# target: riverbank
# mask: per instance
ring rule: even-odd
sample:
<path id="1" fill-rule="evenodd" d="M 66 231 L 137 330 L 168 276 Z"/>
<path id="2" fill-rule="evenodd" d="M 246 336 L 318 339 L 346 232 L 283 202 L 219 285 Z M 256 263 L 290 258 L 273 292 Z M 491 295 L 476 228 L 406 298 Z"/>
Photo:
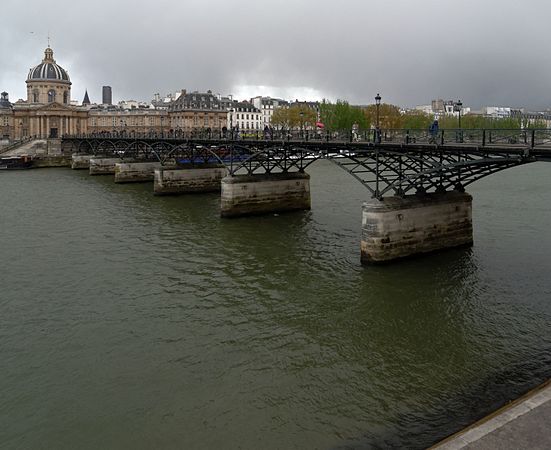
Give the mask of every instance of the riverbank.
<path id="1" fill-rule="evenodd" d="M 430 448 L 430 450 L 456 450 L 468 448 L 472 450 L 499 449 L 503 450 L 524 448 L 537 449 L 551 449 L 551 433 L 549 429 L 549 420 L 551 416 L 551 379 L 540 386 L 461 431 Z"/>

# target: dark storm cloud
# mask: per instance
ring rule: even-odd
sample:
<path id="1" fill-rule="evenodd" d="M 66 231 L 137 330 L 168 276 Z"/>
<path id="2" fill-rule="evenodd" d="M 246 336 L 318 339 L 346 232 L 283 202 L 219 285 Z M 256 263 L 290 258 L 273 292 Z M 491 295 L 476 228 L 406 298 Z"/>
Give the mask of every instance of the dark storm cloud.
<path id="1" fill-rule="evenodd" d="M 551 60 L 549 49 L 551 39 L 547 30 L 551 4 L 544 0 L 511 1 L 507 0 L 340 0 L 281 0 L 277 1 L 239 0 L 117 0 L 88 2 L 71 0 L 48 2 L 33 0 L 2 0 L 3 26 L 0 30 L 0 49 L 1 53 L 0 88 L 9 91 L 12 99 L 25 96 L 24 79 L 29 68 L 40 61 L 49 29 L 57 62 L 68 69 L 73 82 L 73 97 L 80 100 L 87 87 L 93 100 L 100 100 L 101 84 L 112 85 L 116 98 L 149 100 L 154 92 L 164 93 L 185 88 L 227 93 L 238 92 L 253 94 L 256 86 L 274 94 L 290 92 L 347 99 L 354 103 L 369 103 L 378 91 L 386 101 L 407 106 L 430 103 L 431 98 L 462 99 L 465 104 L 477 107 L 484 105 L 551 107 Z"/>

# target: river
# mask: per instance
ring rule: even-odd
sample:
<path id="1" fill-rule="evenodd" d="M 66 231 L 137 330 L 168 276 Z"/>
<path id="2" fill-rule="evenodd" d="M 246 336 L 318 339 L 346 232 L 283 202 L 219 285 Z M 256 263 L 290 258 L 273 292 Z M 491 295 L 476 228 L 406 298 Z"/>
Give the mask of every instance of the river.
<path id="1" fill-rule="evenodd" d="M 236 219 L 220 219 L 218 194 L 154 198 L 151 184 L 114 185 L 112 177 L 89 177 L 86 172 L 63 169 L 0 172 L 0 449 L 215 449 L 280 449 L 425 448 L 551 376 L 551 164 L 537 163 L 512 169 L 481 180 L 467 189 L 473 196 L 474 248 L 453 250 L 381 267 L 360 266 L 361 205 L 369 192 L 345 172 L 321 160 L 311 167 L 312 211 Z"/>

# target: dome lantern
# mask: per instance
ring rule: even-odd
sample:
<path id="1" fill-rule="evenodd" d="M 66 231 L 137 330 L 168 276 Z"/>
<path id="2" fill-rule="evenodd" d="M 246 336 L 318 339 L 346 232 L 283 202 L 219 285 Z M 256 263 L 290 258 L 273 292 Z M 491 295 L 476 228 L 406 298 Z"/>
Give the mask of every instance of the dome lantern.
<path id="1" fill-rule="evenodd" d="M 53 58 L 53 50 L 49 47 L 45 49 L 45 56 L 43 62 L 44 63 L 48 62 L 53 63 L 55 63 L 55 61 Z"/>

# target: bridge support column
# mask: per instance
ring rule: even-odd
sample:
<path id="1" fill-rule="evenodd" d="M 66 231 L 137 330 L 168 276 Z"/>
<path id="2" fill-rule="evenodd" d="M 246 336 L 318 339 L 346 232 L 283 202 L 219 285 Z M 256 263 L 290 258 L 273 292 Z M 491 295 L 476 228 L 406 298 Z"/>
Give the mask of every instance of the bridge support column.
<path id="1" fill-rule="evenodd" d="M 286 173 L 280 174 L 245 175 L 229 176 L 222 179 L 221 210 L 221 217 L 230 217 L 296 210 L 303 210 L 310 209 L 311 205 L 310 194 L 309 175 L 305 173 Z"/>
<path id="2" fill-rule="evenodd" d="M 220 192 L 221 188 L 221 179 L 227 175 L 227 170 L 225 166 L 214 166 L 216 167 L 188 168 L 163 168 L 155 170 L 154 179 L 154 193 L 157 195 L 163 195 L 206 192 Z"/>
<path id="3" fill-rule="evenodd" d="M 123 163 L 119 162 L 115 164 L 114 174 L 115 172 L 115 182 L 118 183 L 144 182 L 153 181 L 155 170 L 160 169 L 162 166 L 160 162 L 139 162 Z"/>
<path id="4" fill-rule="evenodd" d="M 96 175 L 115 174 L 115 164 L 122 161 L 118 158 L 90 158 L 90 164 L 89 171 L 90 175 Z"/>
<path id="5" fill-rule="evenodd" d="M 365 203 L 363 207 L 361 249 L 361 260 L 363 264 L 383 263 L 402 258 L 454 247 L 473 245 L 472 220 L 472 198 L 468 193 L 454 192 L 420 196 L 396 197 L 385 198 L 381 201 L 374 199 Z"/>
<path id="6" fill-rule="evenodd" d="M 76 170 L 81 169 L 89 169 L 90 167 L 90 159 L 93 157 L 90 155 L 78 155 L 74 154 L 73 153 L 72 158 L 71 168 Z"/>

